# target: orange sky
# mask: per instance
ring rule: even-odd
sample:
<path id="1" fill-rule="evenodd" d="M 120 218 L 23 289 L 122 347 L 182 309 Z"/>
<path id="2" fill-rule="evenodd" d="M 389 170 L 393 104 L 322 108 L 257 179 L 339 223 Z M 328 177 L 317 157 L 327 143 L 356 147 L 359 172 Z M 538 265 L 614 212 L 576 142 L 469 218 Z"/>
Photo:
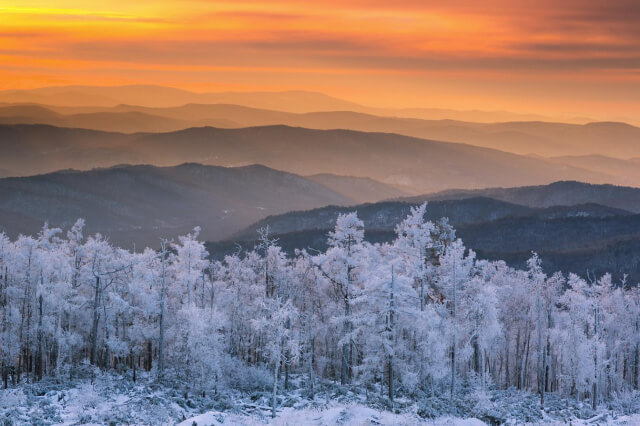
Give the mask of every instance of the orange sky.
<path id="1" fill-rule="evenodd" d="M 495 110 L 499 109 L 547 114 L 580 114 L 600 118 L 630 117 L 636 120 L 640 114 L 640 0 L 484 0 L 451 0 L 447 1 L 409 0 L 237 1 L 221 2 L 202 0 L 48 0 L 0 1 L 0 90 L 70 84 L 110 85 L 117 84 L 161 84 L 201 91 L 236 90 L 315 90 L 369 105 Z"/>

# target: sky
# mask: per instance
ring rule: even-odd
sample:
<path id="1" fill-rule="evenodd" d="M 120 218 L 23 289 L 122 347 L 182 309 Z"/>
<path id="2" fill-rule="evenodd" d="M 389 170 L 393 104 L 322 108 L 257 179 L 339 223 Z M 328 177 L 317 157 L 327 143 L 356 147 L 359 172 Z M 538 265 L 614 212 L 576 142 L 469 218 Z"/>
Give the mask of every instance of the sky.
<path id="1" fill-rule="evenodd" d="M 20 89 L 69 84 L 99 85 L 158 84 L 199 91 L 312 90 L 377 107 L 432 107 L 578 115 L 608 119 L 640 116 L 640 0 L 459 0 L 439 1 L 419 0 L 225 1 L 191 0 L 33 0 L 11 1 L 0 0 L 0 89 Z"/>

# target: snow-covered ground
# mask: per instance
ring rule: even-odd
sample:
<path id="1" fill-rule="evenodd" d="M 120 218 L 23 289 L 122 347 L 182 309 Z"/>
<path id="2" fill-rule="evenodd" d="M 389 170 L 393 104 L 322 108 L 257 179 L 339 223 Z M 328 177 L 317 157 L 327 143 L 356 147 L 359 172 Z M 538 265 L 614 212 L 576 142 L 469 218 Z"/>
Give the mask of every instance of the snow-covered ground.
<path id="1" fill-rule="evenodd" d="M 0 391 L 0 425 L 173 425 L 187 426 L 226 425 L 278 425 L 421 425 L 444 426 L 478 426 L 497 422 L 510 425 L 554 425 L 571 424 L 577 426 L 602 425 L 640 425 L 640 414 L 627 414 L 604 407 L 598 412 L 591 411 L 589 405 L 548 395 L 545 411 L 540 411 L 537 396 L 516 391 L 487 391 L 484 396 L 461 389 L 460 399 L 454 406 L 446 407 L 447 398 L 429 397 L 418 403 L 400 399 L 392 411 L 379 400 L 352 392 L 340 393 L 329 382 L 312 398 L 305 397 L 301 388 L 291 390 L 280 400 L 276 419 L 270 418 L 269 391 L 255 393 L 206 395 L 186 393 L 173 383 L 160 384 L 142 372 L 135 384 L 130 376 L 86 371 L 70 381 L 46 380 Z"/>
<path id="2" fill-rule="evenodd" d="M 178 426 L 193 426 L 194 422 L 198 426 L 239 425 L 245 426 L 262 425 L 272 425 L 277 426 L 296 425 L 408 425 L 459 426 L 482 426 L 486 423 L 474 418 L 464 419 L 449 417 L 444 417 L 436 419 L 422 419 L 412 413 L 397 414 L 386 411 L 380 411 L 358 404 L 331 404 L 327 407 L 321 408 L 305 408 L 301 409 L 289 408 L 281 410 L 275 419 L 260 416 L 241 414 L 233 414 L 213 411 L 192 417 L 182 422 Z"/>
<path id="3" fill-rule="evenodd" d="M 248 426 L 269 425 L 278 426 L 301 425 L 325 426 L 334 425 L 391 425 L 462 426 L 481 426 L 487 423 L 475 418 L 460 418 L 445 416 L 434 419 L 423 419 L 413 414 L 396 414 L 385 411 L 378 411 L 368 407 L 357 404 L 351 405 L 337 404 L 321 410 L 311 409 L 286 409 L 281 411 L 275 419 L 266 417 L 234 414 L 215 411 L 211 411 L 188 419 L 180 423 L 179 426 L 210 426 L 229 425 Z M 573 426 L 604 425 L 640 425 L 640 415 L 613 417 L 608 414 L 602 414 L 589 419 L 574 419 L 569 422 Z M 562 425 L 567 423 L 563 421 L 551 420 L 532 423 L 521 423 L 514 420 L 507 424 L 540 425 Z"/>

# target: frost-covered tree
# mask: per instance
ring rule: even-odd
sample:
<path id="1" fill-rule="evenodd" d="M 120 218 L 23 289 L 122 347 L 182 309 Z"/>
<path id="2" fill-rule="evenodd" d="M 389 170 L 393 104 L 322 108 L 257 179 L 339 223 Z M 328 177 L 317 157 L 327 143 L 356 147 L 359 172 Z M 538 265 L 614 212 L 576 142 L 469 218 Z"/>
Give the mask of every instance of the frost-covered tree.
<path id="1" fill-rule="evenodd" d="M 128 373 L 134 381 L 140 369 L 150 371 L 149 376 L 205 396 L 228 388 L 268 392 L 272 413 L 276 412 L 282 392 L 301 384 L 312 394 L 332 380 L 348 387 L 349 391 L 379 392 L 391 401 L 425 394 L 459 396 L 461 382 L 477 386 L 481 392 L 492 387 L 540 393 L 541 404 L 548 393 L 589 402 L 592 407 L 607 404 L 638 391 L 640 376 L 640 289 L 625 280 L 615 283 L 609 274 L 599 277 L 543 273 L 544 259 L 534 255 L 522 271 L 503 262 L 478 259 L 456 236 L 448 221 L 427 222 L 425 204 L 414 208 L 396 228 L 396 236 L 391 243 L 371 244 L 364 239 L 364 225 L 355 212 L 339 216 L 325 252 L 298 250 L 289 255 L 265 232 L 254 250 L 239 251 L 220 260 L 210 259 L 197 229 L 173 243 L 160 239 L 157 247 L 134 252 L 116 247 L 101 235 L 84 236 L 84 221 L 78 220 L 67 232 L 45 225 L 37 235 L 11 239 L 0 233 L 0 361 L 4 388 L 54 375 L 59 381 L 74 377 L 85 362 L 102 369 Z"/>
<path id="2" fill-rule="evenodd" d="M 316 261 L 325 278 L 329 280 L 333 286 L 338 299 L 342 302 L 344 311 L 341 316 L 334 318 L 342 323 L 342 331 L 341 342 L 342 346 L 340 376 L 342 385 L 349 383 L 353 375 L 354 353 L 354 342 L 352 316 L 353 300 L 362 289 L 363 283 L 359 276 L 362 265 L 360 264 L 361 256 L 365 251 L 363 242 L 364 236 L 364 225 L 355 212 L 340 215 L 337 220 L 335 230 L 329 233 L 329 249 L 323 254 L 317 257 Z"/>
<path id="3" fill-rule="evenodd" d="M 208 254 L 202 242 L 197 239 L 200 231 L 200 227 L 195 227 L 192 233 L 179 237 L 179 243 L 171 245 L 175 251 L 174 267 L 176 280 L 184 285 L 183 287 L 186 292 L 186 304 L 191 307 L 193 294 L 196 290 L 198 284 L 198 280 L 202 279 L 201 284 L 204 280 L 204 271 L 207 265 L 207 258 Z M 200 305 L 204 303 L 202 299 Z"/>
<path id="4" fill-rule="evenodd" d="M 451 352 L 450 385 L 450 396 L 453 400 L 456 388 L 457 364 L 459 358 L 466 359 L 470 354 L 471 335 L 468 330 L 469 322 L 464 320 L 465 316 L 459 313 L 460 296 L 473 274 L 475 262 L 475 254 L 471 251 L 465 256 L 466 249 L 461 240 L 458 239 L 449 245 L 440 259 L 438 271 L 437 284 L 449 302 L 449 322 L 451 338 L 450 347 Z"/>

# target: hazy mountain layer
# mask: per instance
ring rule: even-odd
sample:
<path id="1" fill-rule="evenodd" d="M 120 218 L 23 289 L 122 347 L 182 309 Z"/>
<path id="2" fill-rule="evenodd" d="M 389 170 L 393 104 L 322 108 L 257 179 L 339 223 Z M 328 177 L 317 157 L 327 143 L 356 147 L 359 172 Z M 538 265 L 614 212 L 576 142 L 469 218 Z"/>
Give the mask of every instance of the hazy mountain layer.
<path id="1" fill-rule="evenodd" d="M 459 199 L 481 196 L 532 207 L 567 206 L 586 203 L 595 203 L 636 213 L 640 213 L 640 189 L 636 188 L 610 185 L 597 185 L 571 181 L 555 182 L 549 185 L 503 188 L 492 188 L 477 190 L 449 190 L 438 193 L 415 197 L 410 197 L 402 200 L 410 202 L 420 202 L 426 200 Z"/>
<path id="2" fill-rule="evenodd" d="M 10 90 L 0 91 L 0 102 L 11 103 L 31 103 L 84 108 L 75 112 L 87 112 L 85 107 L 111 107 L 122 104 L 140 105 L 150 107 L 172 107 L 192 103 L 221 103 L 242 105 L 252 107 L 294 112 L 335 111 L 352 111 L 380 115 L 439 120 L 446 119 L 479 122 L 524 121 L 562 121 L 578 123 L 593 121 L 587 118 L 550 117 L 534 114 L 522 114 L 505 111 L 458 110 L 439 108 L 378 108 L 361 105 L 316 92 L 304 91 L 262 92 L 221 92 L 197 93 L 175 88 L 147 85 L 132 85 L 128 86 L 59 86 L 25 90 Z"/>
<path id="3" fill-rule="evenodd" d="M 313 112 L 302 114 L 224 104 L 189 104 L 175 107 L 154 108 L 128 105 L 120 105 L 111 108 L 79 107 L 68 108 L 33 105 L 11 105 L 0 107 L 0 124 L 44 124 L 130 133 L 139 132 L 161 132 L 174 131 L 196 126 L 208 126 L 233 128 L 282 124 L 317 129 L 348 129 L 362 131 L 395 133 L 420 138 L 465 143 L 520 154 L 533 154 L 543 156 L 592 155 L 597 154 L 623 158 L 640 156 L 640 128 L 623 123 L 604 123 L 574 124 L 533 121 L 482 123 L 459 121 L 449 119 L 435 120 L 377 116 L 353 111 Z M 605 167 L 601 172 L 624 176 L 612 167 Z"/>
<path id="4" fill-rule="evenodd" d="M 35 234 L 47 220 L 51 226 L 67 228 L 80 216 L 86 220 L 88 233 L 101 232 L 121 244 L 156 245 L 160 237 L 173 237 L 188 232 L 196 226 L 202 226 L 202 238 L 215 239 L 227 237 L 242 228 L 268 215 L 283 213 L 293 209 L 306 209 L 332 204 L 351 204 L 352 200 L 306 178 L 260 166 L 229 168 L 186 164 L 176 167 L 161 168 L 149 166 L 125 166 L 81 172 L 70 171 L 30 177 L 0 179 L 0 229 L 14 236 L 20 233 Z"/>
<path id="5" fill-rule="evenodd" d="M 0 102 L 11 103 L 34 103 L 75 107 L 97 106 L 102 107 L 111 107 L 122 104 L 132 104 L 153 107 L 165 107 L 178 106 L 190 103 L 231 103 L 262 108 L 301 112 L 325 110 L 348 110 L 361 107 L 357 104 L 315 92 L 304 91 L 258 92 L 221 92 L 199 93 L 169 87 L 146 85 L 131 85 L 127 86 L 56 86 L 26 90 L 12 90 L 0 91 Z"/>
<path id="6" fill-rule="evenodd" d="M 237 129 L 193 128 L 177 132 L 154 134 L 123 134 L 35 125 L 0 126 L 0 146 L 4 154 L 0 160 L 0 166 L 14 175 L 44 173 L 66 168 L 86 169 L 123 163 L 144 163 L 166 166 L 189 162 L 226 166 L 235 166 L 260 163 L 273 168 L 303 175 L 316 174 L 332 174 L 371 178 L 415 193 L 435 191 L 453 187 L 468 188 L 494 187 L 509 182 L 513 185 L 530 185 L 570 179 L 600 182 L 610 180 L 609 176 L 536 158 L 511 154 L 495 150 L 466 145 L 432 141 L 385 133 L 368 133 L 344 130 L 315 130 L 282 126 L 272 126 Z"/>

